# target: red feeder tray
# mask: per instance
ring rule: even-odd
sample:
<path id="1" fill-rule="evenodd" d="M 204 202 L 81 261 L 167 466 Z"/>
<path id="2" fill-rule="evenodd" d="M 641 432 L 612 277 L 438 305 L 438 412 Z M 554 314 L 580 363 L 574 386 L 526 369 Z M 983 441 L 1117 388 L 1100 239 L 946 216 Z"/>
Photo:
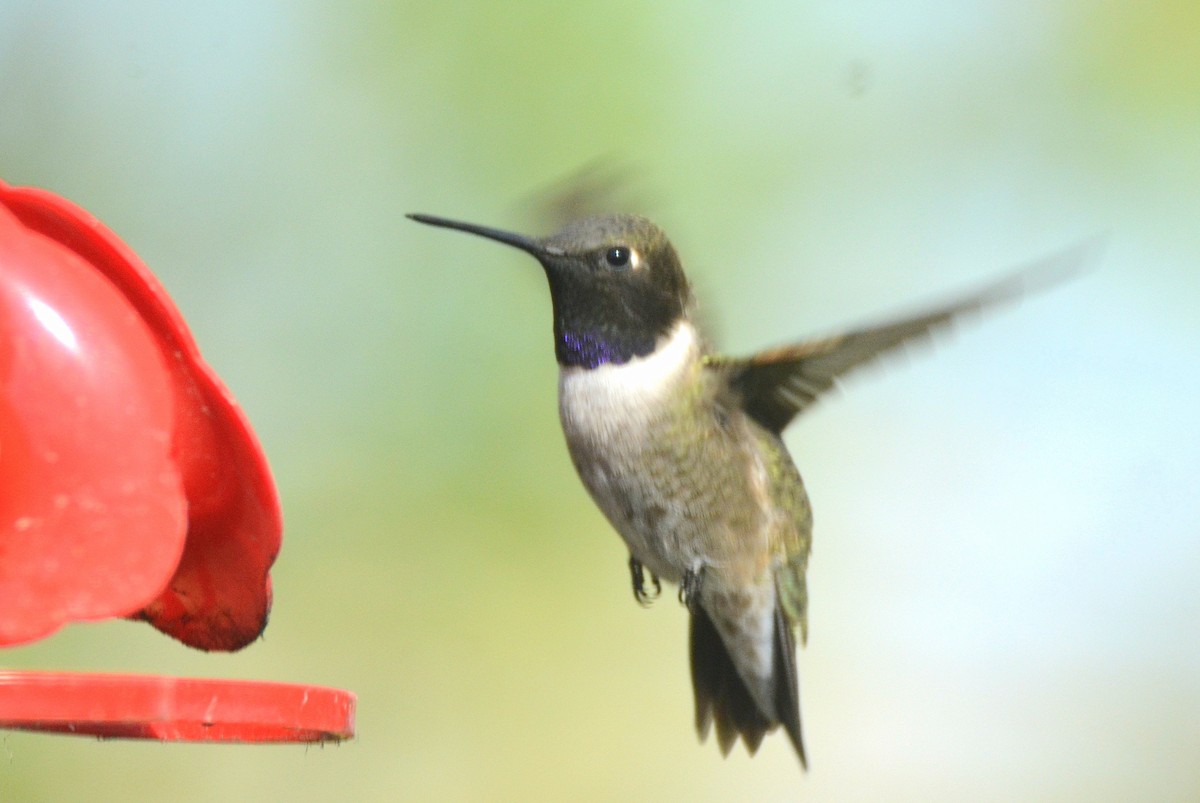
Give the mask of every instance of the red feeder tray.
<path id="1" fill-rule="evenodd" d="M 340 741 L 354 736 L 355 696 L 350 692 L 326 687 L 295 684 L 167 677 L 147 675 L 56 673 L 49 672 L 0 672 L 0 728 L 113 738 L 153 739 L 162 741 L 270 743 Z"/>
<path id="2" fill-rule="evenodd" d="M 255 641 L 266 627 L 272 591 L 269 571 L 281 545 L 282 525 L 278 496 L 264 453 L 239 405 L 200 354 L 182 316 L 156 278 L 127 245 L 88 212 L 45 190 L 11 187 L 0 181 L 0 648 L 46 637 L 67 623 L 121 617 L 146 622 L 190 647 L 207 651 L 236 651 Z M 350 692 L 304 685 L 132 675 L 0 672 L 0 727 L 97 736 L 191 741 L 306 742 L 344 739 L 353 736 L 355 696 Z"/>

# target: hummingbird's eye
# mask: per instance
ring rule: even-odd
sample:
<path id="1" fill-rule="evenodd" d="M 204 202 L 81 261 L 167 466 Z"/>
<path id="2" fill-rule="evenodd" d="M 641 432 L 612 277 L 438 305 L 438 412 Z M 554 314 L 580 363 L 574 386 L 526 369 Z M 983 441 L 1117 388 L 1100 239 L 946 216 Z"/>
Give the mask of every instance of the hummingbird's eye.
<path id="1" fill-rule="evenodd" d="M 628 267 L 635 262 L 635 257 L 631 249 L 626 246 L 616 246 L 607 250 L 605 257 L 606 264 L 611 268 L 622 269 Z"/>

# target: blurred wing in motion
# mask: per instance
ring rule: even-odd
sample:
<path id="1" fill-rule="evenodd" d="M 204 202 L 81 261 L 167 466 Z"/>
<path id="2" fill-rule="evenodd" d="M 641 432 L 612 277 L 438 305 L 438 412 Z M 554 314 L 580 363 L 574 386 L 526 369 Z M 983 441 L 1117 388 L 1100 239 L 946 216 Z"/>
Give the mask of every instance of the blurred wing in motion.
<path id="1" fill-rule="evenodd" d="M 796 415 L 802 412 L 833 387 L 839 377 L 901 346 L 927 341 L 933 333 L 966 316 L 1025 296 L 1072 276 L 1094 262 L 1102 242 L 1096 237 L 1040 260 L 1007 277 L 976 292 L 927 312 L 885 324 L 760 352 L 745 358 L 711 357 L 708 364 L 711 368 L 728 372 L 728 381 L 747 413 L 770 431 L 780 433 Z"/>
<path id="2" fill-rule="evenodd" d="M 572 222 L 588 217 L 619 212 L 646 212 L 647 206 L 638 189 L 639 173 L 634 166 L 610 154 L 597 157 L 583 164 L 566 176 L 531 194 L 524 204 L 538 226 L 551 231 L 557 230 Z"/>

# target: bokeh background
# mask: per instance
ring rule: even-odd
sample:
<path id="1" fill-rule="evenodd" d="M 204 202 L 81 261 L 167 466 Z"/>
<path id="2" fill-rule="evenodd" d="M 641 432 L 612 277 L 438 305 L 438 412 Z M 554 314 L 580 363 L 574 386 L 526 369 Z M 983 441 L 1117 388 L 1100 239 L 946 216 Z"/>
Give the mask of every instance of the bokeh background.
<path id="1" fill-rule="evenodd" d="M 0 798 L 7 800 L 1184 800 L 1200 799 L 1200 99 L 1200 6 L 1190 2 L 978 2 L 693 4 L 689 3 L 84 3 L 0 1 L 0 177 L 49 188 L 94 211 L 137 250 L 175 297 L 205 353 L 247 409 L 274 465 L 287 521 L 266 638 L 234 656 L 194 653 L 139 623 L 82 624 L 0 656 L 6 667 L 133 671 L 323 683 L 359 693 L 358 739 L 334 748 L 158 745 L 11 733 L 0 736 Z M 816 509 L 810 642 L 800 655 L 802 707 L 812 767 L 804 776 L 778 733 L 752 758 L 695 744 L 686 656 L 686 615 L 668 594 L 648 612 L 632 602 L 622 546 L 575 480 L 558 428 L 548 295 L 536 264 L 521 253 L 403 220 L 417 210 L 544 234 L 538 198 L 594 159 L 622 166 L 622 188 L 674 238 L 722 346 L 737 353 L 876 318 L 955 293 L 1081 239 L 1107 233 L 1107 249 L 1090 272 L 851 381 L 788 432 Z"/>

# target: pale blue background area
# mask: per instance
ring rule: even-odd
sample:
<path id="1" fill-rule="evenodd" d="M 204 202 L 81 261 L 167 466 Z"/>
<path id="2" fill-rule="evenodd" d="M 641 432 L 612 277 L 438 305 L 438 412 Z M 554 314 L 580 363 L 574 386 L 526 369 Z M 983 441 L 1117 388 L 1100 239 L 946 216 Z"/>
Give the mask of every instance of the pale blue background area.
<path id="1" fill-rule="evenodd" d="M 359 693 L 359 740 L 334 748 L 156 745 L 9 733 L 0 739 L 0 796 L 7 800 L 613 800 L 1188 800 L 1200 797 L 1200 224 L 1200 7 L 1188 2 L 1006 2 L 782 3 L 701 10 L 694 4 L 308 4 L 0 3 L 0 177 L 56 190 L 98 214 L 139 252 L 176 298 L 205 353 L 250 414 L 281 484 L 287 527 L 267 638 L 234 656 L 194 653 L 138 623 L 84 624 L 0 656 L 7 667 L 117 670 L 326 683 Z M 684 612 L 666 596 L 648 613 L 631 601 L 622 547 L 575 480 L 558 430 L 548 296 L 538 268 L 527 256 L 402 219 L 416 210 L 542 233 L 529 199 L 592 159 L 605 156 L 634 167 L 633 193 L 676 242 L 722 345 L 739 353 L 936 301 L 1080 239 L 1107 232 L 1108 250 L 1091 272 L 851 381 L 788 432 L 816 509 L 809 644 L 800 656 L 802 704 L 812 770 L 802 777 L 785 738 L 773 736 L 753 760 L 694 743 Z"/>

